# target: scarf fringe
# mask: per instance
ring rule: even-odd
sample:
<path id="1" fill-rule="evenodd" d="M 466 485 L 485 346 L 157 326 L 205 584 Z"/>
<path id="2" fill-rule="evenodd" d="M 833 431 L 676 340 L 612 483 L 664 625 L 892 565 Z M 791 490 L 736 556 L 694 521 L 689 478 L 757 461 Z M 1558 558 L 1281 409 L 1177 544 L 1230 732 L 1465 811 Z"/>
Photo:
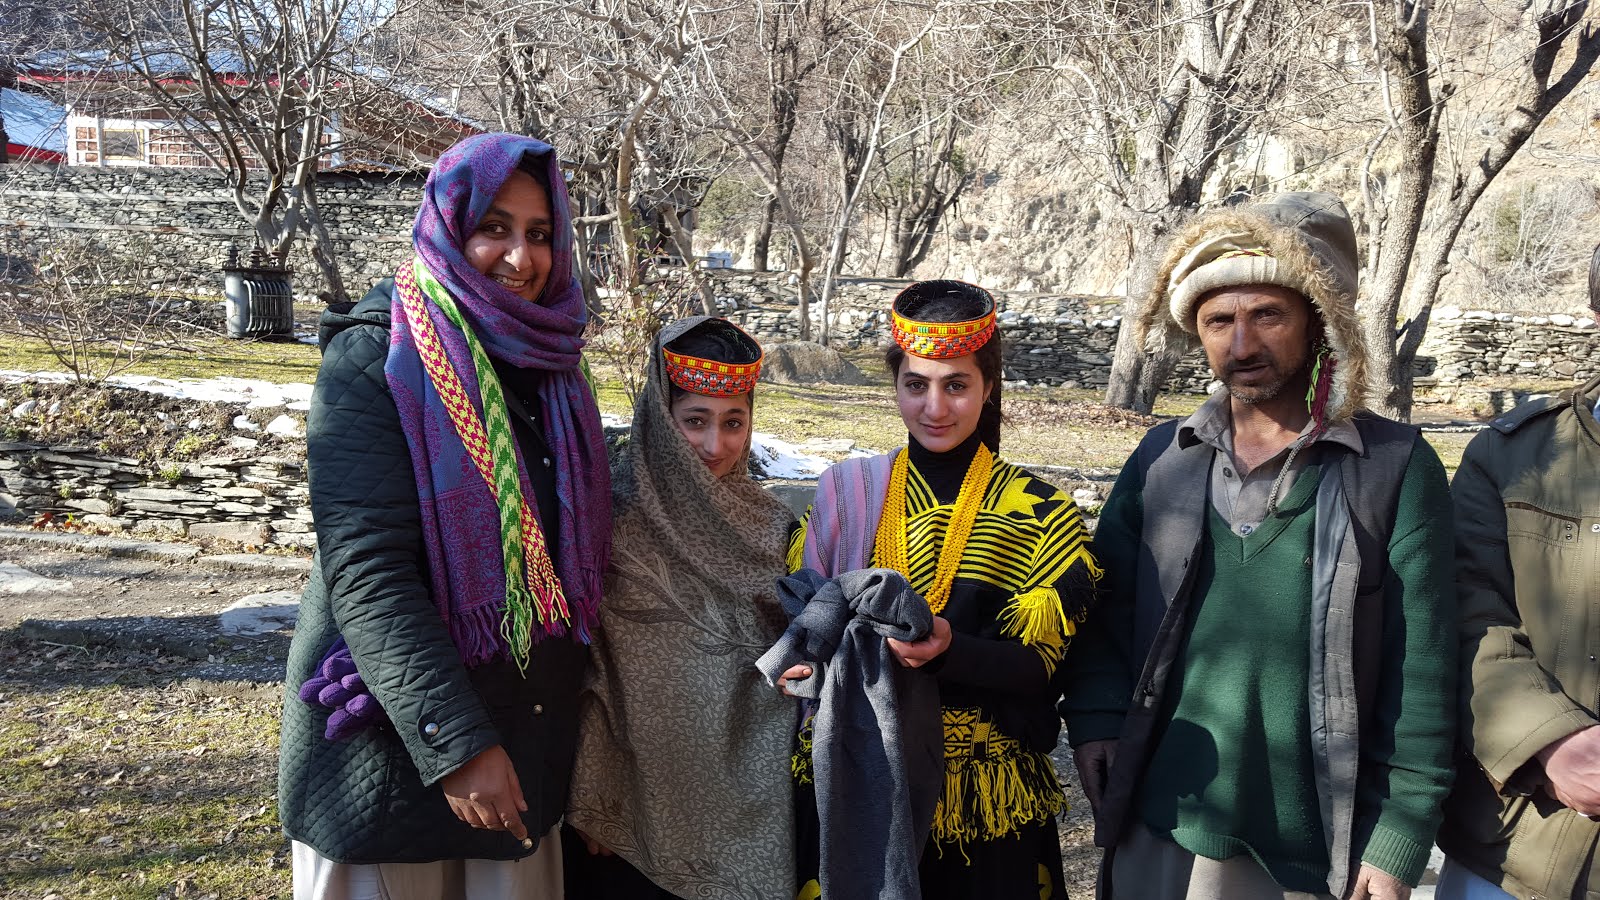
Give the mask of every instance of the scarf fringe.
<path id="1" fill-rule="evenodd" d="M 506 648 L 500 638 L 503 610 L 494 606 L 484 606 L 451 615 L 449 631 L 466 667 L 472 668 L 488 662 L 506 653 Z"/>
<path id="2" fill-rule="evenodd" d="M 946 759 L 945 791 L 938 804 L 933 825 L 933 836 L 937 844 L 956 844 L 965 857 L 964 844 L 971 841 L 990 840 L 1016 834 L 1024 827 L 1052 819 L 1066 808 L 1066 800 L 1049 757 L 1040 753 L 1017 750 L 988 756 Z"/>

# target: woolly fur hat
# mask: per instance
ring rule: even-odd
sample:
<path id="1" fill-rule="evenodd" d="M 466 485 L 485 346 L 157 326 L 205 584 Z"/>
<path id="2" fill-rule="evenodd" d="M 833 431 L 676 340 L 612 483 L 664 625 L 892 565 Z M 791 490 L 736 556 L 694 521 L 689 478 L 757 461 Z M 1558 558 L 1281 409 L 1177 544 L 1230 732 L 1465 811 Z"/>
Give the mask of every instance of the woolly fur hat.
<path id="1" fill-rule="evenodd" d="M 1328 405 L 1329 420 L 1344 421 L 1365 404 L 1365 348 L 1355 308 L 1358 271 L 1356 237 L 1348 211 L 1337 197 L 1325 193 L 1297 192 L 1268 197 L 1244 206 L 1212 210 L 1194 219 L 1171 243 L 1138 326 L 1137 338 L 1151 352 L 1184 351 L 1198 344 L 1196 318 L 1200 297 L 1216 288 L 1252 285 L 1278 285 L 1298 292 L 1310 300 L 1322 320 L 1328 344 L 1338 361 Z"/>

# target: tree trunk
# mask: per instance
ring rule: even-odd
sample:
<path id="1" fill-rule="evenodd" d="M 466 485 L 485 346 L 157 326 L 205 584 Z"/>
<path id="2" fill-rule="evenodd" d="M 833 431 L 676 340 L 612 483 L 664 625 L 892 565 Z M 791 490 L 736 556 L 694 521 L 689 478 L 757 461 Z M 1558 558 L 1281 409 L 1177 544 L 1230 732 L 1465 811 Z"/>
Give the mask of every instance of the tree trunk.
<path id="1" fill-rule="evenodd" d="M 1408 420 L 1413 406 L 1414 362 L 1426 331 L 1442 279 L 1449 271 L 1449 259 L 1462 228 L 1486 189 L 1531 137 L 1548 115 L 1587 77 L 1600 58 L 1600 32 L 1589 30 L 1578 35 L 1568 68 L 1553 85 L 1549 80 L 1554 61 L 1564 50 L 1563 43 L 1581 21 L 1587 4 L 1564 5 L 1556 0 L 1535 14 L 1539 41 L 1529 61 L 1529 79 L 1522 84 L 1504 124 L 1472 168 L 1455 176 L 1447 207 L 1432 222 L 1405 298 L 1404 312 L 1408 317 L 1395 349 L 1390 379 L 1384 399 L 1389 414 Z"/>
<path id="2" fill-rule="evenodd" d="M 1393 106 L 1391 118 L 1401 145 L 1401 161 L 1394 175 L 1394 196 L 1385 216 L 1382 240 L 1376 249 L 1367 291 L 1367 311 L 1363 323 L 1371 386 L 1369 401 L 1377 412 L 1398 418 L 1409 414 L 1409 365 L 1404 372 L 1395 347 L 1396 327 L 1433 180 L 1439 137 L 1439 111 L 1434 105 L 1427 51 L 1427 13 L 1422 7 L 1412 7 L 1408 19 L 1394 22 L 1379 36 L 1381 65 L 1389 80 Z"/>
<path id="3" fill-rule="evenodd" d="M 719 315 L 713 290 L 695 260 L 692 243 L 692 234 L 684 225 L 675 208 L 669 204 L 659 207 L 660 214 L 668 226 L 669 236 L 679 256 L 683 259 L 691 281 L 700 297 L 703 314 L 714 317 Z"/>
<path id="4" fill-rule="evenodd" d="M 321 215 L 316 193 L 316 177 L 314 173 L 302 189 L 307 214 L 301 221 L 309 227 L 313 238 L 312 256 L 320 271 L 325 285 L 328 303 L 347 303 L 350 298 L 337 262 L 337 255 L 331 236 Z"/>
<path id="5" fill-rule="evenodd" d="M 574 271 L 584 297 L 585 306 L 591 318 L 601 317 L 604 312 L 604 307 L 598 292 L 597 280 L 591 264 L 591 252 L 590 229 L 581 227 L 575 227 L 572 260 Z"/>
<path id="6" fill-rule="evenodd" d="M 1151 412 L 1156 395 L 1162 390 L 1178 358 L 1173 354 L 1151 355 L 1135 343 L 1137 324 L 1153 292 L 1153 284 L 1159 265 L 1158 253 L 1170 227 L 1163 216 L 1137 216 L 1128 224 L 1129 262 L 1126 298 L 1122 305 L 1120 326 L 1106 393 L 1105 404 L 1147 414 Z"/>
<path id="7" fill-rule="evenodd" d="M 778 199 L 774 195 L 763 205 L 761 218 L 756 230 L 752 251 L 752 269 L 759 272 L 770 270 L 769 262 L 770 248 L 775 216 L 778 209 Z"/>

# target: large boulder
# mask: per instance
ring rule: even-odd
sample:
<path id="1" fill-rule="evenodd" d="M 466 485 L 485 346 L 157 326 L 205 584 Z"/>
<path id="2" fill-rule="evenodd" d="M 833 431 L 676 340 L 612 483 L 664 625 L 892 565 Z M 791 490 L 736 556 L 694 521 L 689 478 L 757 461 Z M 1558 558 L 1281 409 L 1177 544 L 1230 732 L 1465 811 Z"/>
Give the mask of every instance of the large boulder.
<path id="1" fill-rule="evenodd" d="M 869 381 L 857 368 L 837 351 L 812 342 L 797 342 L 779 343 L 766 348 L 760 379 L 765 382 L 793 385 L 806 385 L 820 383 L 855 385 L 865 384 Z"/>

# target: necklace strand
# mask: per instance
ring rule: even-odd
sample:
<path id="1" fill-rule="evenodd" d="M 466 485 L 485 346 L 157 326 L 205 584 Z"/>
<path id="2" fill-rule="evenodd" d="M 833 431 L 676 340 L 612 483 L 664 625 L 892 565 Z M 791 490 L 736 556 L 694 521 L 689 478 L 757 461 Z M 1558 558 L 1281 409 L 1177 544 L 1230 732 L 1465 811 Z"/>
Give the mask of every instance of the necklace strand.
<path id="1" fill-rule="evenodd" d="M 940 614 L 948 603 L 954 579 L 970 535 L 992 471 L 993 457 L 987 446 L 980 444 L 963 480 L 938 557 L 934 582 L 924 596 L 934 614 Z M 875 539 L 874 565 L 897 571 L 909 579 L 907 500 L 906 482 L 909 468 L 909 453 L 903 449 L 897 456 L 893 465 L 884 508 Z"/>

